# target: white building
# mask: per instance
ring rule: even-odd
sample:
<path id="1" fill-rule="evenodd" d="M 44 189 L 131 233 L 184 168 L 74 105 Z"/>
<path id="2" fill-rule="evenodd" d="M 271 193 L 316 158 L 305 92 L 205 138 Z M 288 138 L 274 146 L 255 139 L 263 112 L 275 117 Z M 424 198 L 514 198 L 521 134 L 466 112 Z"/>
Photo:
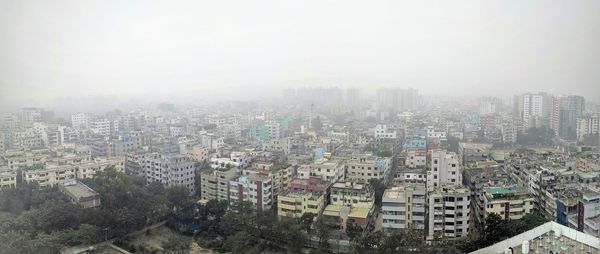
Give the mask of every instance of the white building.
<path id="1" fill-rule="evenodd" d="M 222 168 L 220 169 L 229 168 L 238 168 L 240 167 L 240 163 L 235 161 L 230 158 L 210 158 L 210 164 L 211 168 L 216 169 Z"/>
<path id="2" fill-rule="evenodd" d="M 309 176 L 314 176 L 319 177 L 324 180 L 331 182 L 343 181 L 345 178 L 345 172 L 344 165 L 341 161 L 335 160 L 320 159 L 311 164 L 311 175 Z"/>
<path id="3" fill-rule="evenodd" d="M 71 116 L 71 124 L 73 128 L 78 129 L 84 129 L 88 127 L 88 118 L 86 114 L 84 113 L 78 113 Z"/>
<path id="4" fill-rule="evenodd" d="M 427 206 L 426 197 L 426 187 L 424 183 L 402 183 L 400 186 L 394 187 L 385 191 L 382 198 L 382 205 L 383 229 L 425 229 L 425 220 L 426 214 L 425 210 Z"/>
<path id="5" fill-rule="evenodd" d="M 195 174 L 194 161 L 184 155 L 176 154 L 166 154 L 166 155 L 156 153 L 144 157 L 140 163 L 145 173 L 147 183 L 160 182 L 166 187 L 179 186 L 185 186 L 191 193 L 195 193 Z"/>
<path id="6" fill-rule="evenodd" d="M 386 124 L 377 124 L 374 130 L 374 137 L 377 139 L 394 139 L 398 136 L 397 135 L 396 131 L 389 130 Z"/>
<path id="7" fill-rule="evenodd" d="M 600 132 L 600 117 L 599 113 L 594 115 L 589 115 L 582 117 L 577 120 L 577 127 L 576 131 L 578 140 L 582 140 L 586 137 L 589 136 L 598 135 Z"/>
<path id="8" fill-rule="evenodd" d="M 111 123 L 108 119 L 104 118 L 100 119 L 96 119 L 91 121 L 90 124 L 90 128 L 93 133 L 99 135 L 106 136 L 110 135 L 111 131 Z"/>
<path id="9" fill-rule="evenodd" d="M 428 193 L 428 217 L 427 240 L 464 237 L 468 235 L 469 231 L 470 201 L 469 199 L 470 193 L 466 187 L 449 184 L 440 186 L 434 191 Z"/>
<path id="10" fill-rule="evenodd" d="M 427 187 L 428 191 L 431 191 L 442 184 L 451 184 L 458 185 L 462 184 L 462 177 L 459 164 L 458 157 L 455 153 L 444 150 L 433 150 L 431 154 L 431 158 L 430 169 L 428 173 L 427 180 Z"/>
<path id="11" fill-rule="evenodd" d="M 427 159 L 426 152 L 421 150 L 411 149 L 407 151 L 406 152 L 405 165 L 409 168 L 424 168 L 426 165 Z"/>

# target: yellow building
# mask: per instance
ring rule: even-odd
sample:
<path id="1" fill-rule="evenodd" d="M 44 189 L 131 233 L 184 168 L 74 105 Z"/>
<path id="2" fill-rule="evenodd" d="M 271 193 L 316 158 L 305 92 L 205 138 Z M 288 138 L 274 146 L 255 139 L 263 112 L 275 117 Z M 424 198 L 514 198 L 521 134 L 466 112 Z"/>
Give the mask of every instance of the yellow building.
<path id="1" fill-rule="evenodd" d="M 356 224 L 362 227 L 366 227 L 372 219 L 372 217 L 374 210 L 374 205 L 369 206 L 353 207 L 344 206 L 333 204 L 329 204 L 323 212 L 323 218 L 339 226 L 344 230 L 346 229 L 346 225 L 348 221 Z"/>
<path id="2" fill-rule="evenodd" d="M 534 205 L 534 198 L 526 189 L 514 188 L 491 187 L 484 190 L 484 199 L 485 217 L 492 213 L 496 213 L 505 219 L 520 219 L 525 215 L 533 211 Z"/>
<path id="3" fill-rule="evenodd" d="M 325 196 L 322 192 L 314 191 L 291 191 L 291 190 L 283 193 L 278 196 L 278 216 L 282 217 L 299 218 L 306 213 L 311 213 L 317 215 L 321 214 L 324 208 L 325 202 Z"/>

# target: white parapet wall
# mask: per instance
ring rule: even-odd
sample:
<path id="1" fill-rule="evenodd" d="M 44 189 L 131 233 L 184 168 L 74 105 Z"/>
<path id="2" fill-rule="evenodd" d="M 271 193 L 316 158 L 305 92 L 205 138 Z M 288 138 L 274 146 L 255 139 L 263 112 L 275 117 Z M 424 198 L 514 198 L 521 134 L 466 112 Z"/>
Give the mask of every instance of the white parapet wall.
<path id="1" fill-rule="evenodd" d="M 471 254 L 499 254 L 504 253 L 505 250 L 511 247 L 515 249 L 524 243 L 524 241 L 530 241 L 541 236 L 546 233 L 553 231 L 559 231 L 561 235 L 586 245 L 596 248 L 600 248 L 600 239 L 590 235 L 559 224 L 555 222 L 548 222 L 546 223 L 526 232 L 484 248 L 470 253 Z"/>

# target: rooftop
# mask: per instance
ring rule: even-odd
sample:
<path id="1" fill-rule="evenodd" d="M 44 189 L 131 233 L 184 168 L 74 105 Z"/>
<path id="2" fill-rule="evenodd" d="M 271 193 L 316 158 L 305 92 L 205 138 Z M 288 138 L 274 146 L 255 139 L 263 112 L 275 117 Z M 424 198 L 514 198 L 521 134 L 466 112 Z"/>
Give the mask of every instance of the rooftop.
<path id="1" fill-rule="evenodd" d="M 596 246 L 600 246 L 600 239 L 559 224 L 555 222 L 548 222 L 533 229 L 485 248 L 480 249 L 470 253 L 474 254 L 503 253 L 511 247 L 514 254 L 528 253 L 600 253 L 600 249 Z"/>
<path id="2" fill-rule="evenodd" d="M 70 181 L 68 182 L 62 183 L 64 189 L 79 199 L 80 198 L 88 197 L 98 195 L 96 192 L 84 184 L 80 182 L 76 181 Z"/>

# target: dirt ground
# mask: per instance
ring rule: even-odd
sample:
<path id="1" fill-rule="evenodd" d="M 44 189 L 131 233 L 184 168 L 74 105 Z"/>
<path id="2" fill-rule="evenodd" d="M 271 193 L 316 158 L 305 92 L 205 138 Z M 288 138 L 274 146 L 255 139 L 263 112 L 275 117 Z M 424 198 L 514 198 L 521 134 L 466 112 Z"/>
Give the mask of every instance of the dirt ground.
<path id="1" fill-rule="evenodd" d="M 163 250 L 161 246 L 163 242 L 168 240 L 171 236 L 177 236 L 182 237 L 189 241 L 191 245 L 192 241 L 192 237 L 180 235 L 163 225 L 157 228 L 150 230 L 150 234 L 142 233 L 137 236 L 131 240 L 131 243 L 135 245 L 142 245 L 146 246 L 151 249 Z M 205 254 L 215 254 L 217 253 L 210 250 L 200 248 L 200 253 Z"/>

